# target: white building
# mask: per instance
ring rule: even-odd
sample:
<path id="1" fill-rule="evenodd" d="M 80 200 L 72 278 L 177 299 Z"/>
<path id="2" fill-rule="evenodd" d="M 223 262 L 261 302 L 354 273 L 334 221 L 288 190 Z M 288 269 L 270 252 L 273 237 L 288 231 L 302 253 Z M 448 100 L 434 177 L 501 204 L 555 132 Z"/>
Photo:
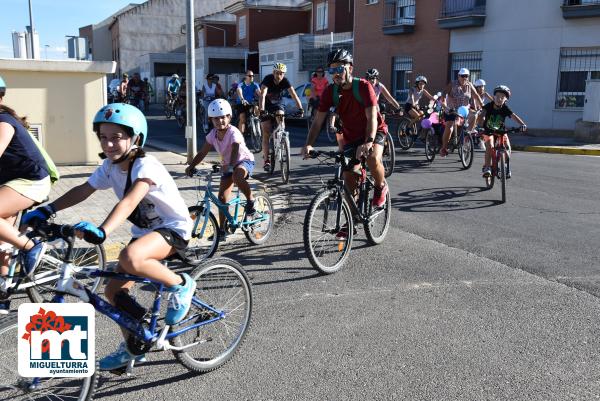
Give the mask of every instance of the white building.
<path id="1" fill-rule="evenodd" d="M 40 59 L 39 36 L 37 31 L 33 30 L 33 47 L 32 49 L 31 36 L 32 34 L 29 26 L 27 26 L 25 32 L 12 32 L 13 46 L 13 52 L 14 58 L 26 59 Z"/>
<path id="2" fill-rule="evenodd" d="M 13 47 L 13 53 L 15 59 L 23 59 L 27 58 L 26 42 L 26 36 L 24 32 L 20 32 L 12 31 Z"/>
<path id="3" fill-rule="evenodd" d="M 576 119 L 582 119 L 586 80 L 600 78 L 600 0 L 470 0 L 444 0 L 445 10 L 438 21 L 441 28 L 450 29 L 451 78 L 456 80 L 456 70 L 464 65 L 474 71 L 474 76 L 486 79 L 488 91 L 492 91 L 494 86 L 500 84 L 508 85 L 512 91 L 510 106 L 531 128 L 542 130 L 546 134 L 563 134 L 574 131 Z M 465 3 L 471 3 L 471 12 L 464 13 Z M 444 15 L 447 10 L 454 11 Z"/>

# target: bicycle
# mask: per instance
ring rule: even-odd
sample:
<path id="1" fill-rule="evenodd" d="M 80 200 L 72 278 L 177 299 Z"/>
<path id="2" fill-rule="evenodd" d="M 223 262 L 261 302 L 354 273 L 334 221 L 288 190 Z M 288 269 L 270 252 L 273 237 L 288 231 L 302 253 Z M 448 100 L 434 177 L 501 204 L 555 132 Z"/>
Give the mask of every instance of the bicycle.
<path id="1" fill-rule="evenodd" d="M 254 101 L 250 110 L 246 114 L 246 130 L 248 134 L 249 140 L 250 149 L 252 149 L 253 153 L 258 153 L 262 151 L 262 132 L 261 127 L 260 120 L 258 116 L 258 107 Z"/>
<path id="2" fill-rule="evenodd" d="M 386 131 L 384 141 L 384 147 L 382 155 L 382 161 L 384 168 L 384 173 L 385 179 L 392 175 L 395 167 L 395 147 L 393 139 L 390 133 Z"/>
<path id="3" fill-rule="evenodd" d="M 213 256 L 218 246 L 219 240 L 218 232 L 219 224 L 217 219 L 211 210 L 212 203 L 227 217 L 221 230 L 233 234 L 239 228 L 243 231 L 247 239 L 252 243 L 258 245 L 262 244 L 268 240 L 272 233 L 274 212 L 271 200 L 265 192 L 261 191 L 254 192 L 254 205 L 256 212 L 254 219 L 246 220 L 245 214 L 240 216 L 240 206 L 245 206 L 245 202 L 240 198 L 239 187 L 234 198 L 225 203 L 221 202 L 212 191 L 212 175 L 220 171 L 220 166 L 214 165 L 212 169 L 207 173 L 194 172 L 199 179 L 206 177 L 206 186 L 197 185 L 199 198 L 197 204 L 188 208 L 189 214 L 193 221 L 192 237 L 185 255 L 199 261 Z M 234 214 L 230 214 L 229 210 L 230 206 L 234 206 Z M 204 191 L 204 197 L 199 196 Z"/>
<path id="4" fill-rule="evenodd" d="M 510 155 L 511 151 L 506 141 L 505 134 L 520 132 L 520 128 L 511 128 L 503 130 L 494 130 L 479 128 L 477 131 L 478 135 L 485 134 L 494 136 L 494 148 L 492 154 L 492 174 L 488 177 L 484 177 L 485 183 L 487 189 L 493 189 L 495 178 L 498 178 L 501 182 L 501 202 L 506 203 L 506 195 L 507 177 L 506 173 L 510 167 Z"/>
<path id="5" fill-rule="evenodd" d="M 275 119 L 277 124 L 269 139 L 269 156 L 270 168 L 269 173 L 273 176 L 275 168 L 275 164 L 277 161 L 280 165 L 281 173 L 281 177 L 284 184 L 289 183 L 290 165 L 290 156 L 291 152 L 290 148 L 289 133 L 285 128 L 285 112 L 282 110 L 277 110 L 273 113 L 267 113 L 267 115 L 273 116 Z"/>
<path id="6" fill-rule="evenodd" d="M 172 351 L 176 359 L 190 371 L 202 373 L 215 370 L 229 361 L 240 347 L 250 327 L 253 300 L 250 281 L 240 264 L 228 258 L 222 258 L 206 261 L 194 269 L 190 275 L 198 283 L 189 313 L 181 322 L 171 326 L 164 324 L 160 318 L 160 305 L 166 287 L 162 284 L 139 276 L 95 270 L 84 270 L 88 277 L 130 280 L 153 287 L 154 299 L 149 310 L 135 304 L 128 307 L 113 306 L 101 297 L 93 293 L 88 286 L 73 277 L 74 271 L 71 263 L 74 231 L 71 226 L 50 224 L 45 227 L 46 235 L 63 238 L 69 245 L 65 261 L 61 266 L 52 302 L 63 303 L 67 294 L 94 306 L 95 310 L 113 321 L 129 333 L 126 342 L 130 351 L 139 356 L 154 348 L 159 351 Z M 19 397 L 30 399 L 36 398 L 55 399 L 71 398 L 85 401 L 93 399 L 99 376 L 96 361 L 96 371 L 92 376 L 80 378 L 27 378 L 18 376 L 16 352 L 18 337 L 17 314 L 12 314 L 0 320 L 0 364 L 4 369 L 0 381 L 0 399 L 13 400 Z M 113 372 L 131 374 L 135 363 L 133 359 L 125 368 Z"/>
<path id="7" fill-rule="evenodd" d="M 169 93 L 168 92 L 164 108 L 164 111 L 166 119 L 169 119 L 174 115 L 175 111 L 175 105 L 177 101 L 177 96 Z"/>
<path id="8" fill-rule="evenodd" d="M 391 215 L 391 198 L 388 192 L 383 208 L 376 208 L 371 205 L 374 192 L 374 183 L 371 178 L 367 177 L 365 161 L 347 157 L 343 153 L 332 151 L 311 151 L 308 157 L 315 158 L 323 156 L 324 160 L 333 159 L 337 167 L 334 179 L 327 181 L 326 185 L 315 195 L 308 208 L 304 221 L 303 238 L 305 250 L 313 267 L 322 273 L 329 274 L 336 272 L 342 267 L 348 257 L 354 235 L 355 225 L 362 223 L 368 242 L 372 245 L 382 244 L 389 229 Z M 343 172 L 351 169 L 356 163 L 360 164 L 360 174 L 358 189 L 358 202 L 346 187 L 343 176 Z"/>

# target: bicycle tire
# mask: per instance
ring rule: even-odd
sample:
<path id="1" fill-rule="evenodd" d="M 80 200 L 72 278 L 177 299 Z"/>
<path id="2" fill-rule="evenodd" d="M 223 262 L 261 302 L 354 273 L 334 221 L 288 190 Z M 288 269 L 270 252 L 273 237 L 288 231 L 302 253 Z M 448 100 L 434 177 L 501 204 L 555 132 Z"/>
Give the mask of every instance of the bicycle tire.
<path id="1" fill-rule="evenodd" d="M 434 161 L 436 154 L 436 150 L 437 138 L 435 132 L 433 128 L 427 128 L 425 135 L 425 157 L 430 163 Z"/>
<path id="2" fill-rule="evenodd" d="M 303 239 L 305 251 L 312 266 L 320 272 L 324 274 L 331 274 L 341 269 L 349 255 L 351 249 L 354 231 L 354 226 L 351 213 L 348 205 L 346 201 L 337 191 L 329 189 L 323 189 L 314 197 L 309 206 L 304 220 L 303 231 Z M 339 236 L 341 229 L 335 234 L 336 217 L 335 215 L 341 204 L 342 209 L 340 219 L 340 229 L 346 224 L 346 237 Z M 322 227 L 319 229 L 312 229 L 312 222 L 319 219 L 318 212 L 323 211 L 323 216 L 316 225 Z M 326 241 L 332 246 L 333 252 L 324 250 L 327 243 L 312 244 L 314 239 L 320 242 Z M 329 252 L 333 255 L 331 262 L 325 260 L 325 252 Z"/>
<path id="3" fill-rule="evenodd" d="M 384 173 L 385 179 L 393 174 L 395 166 L 395 147 L 394 142 L 392 136 L 387 132 L 385 138 L 384 147 L 382 155 L 382 161 L 384 168 Z"/>
<path id="4" fill-rule="evenodd" d="M 506 175 L 505 158 L 505 154 L 501 152 L 500 159 L 500 168 L 501 190 L 501 203 L 505 203 L 506 201 Z"/>
<path id="5" fill-rule="evenodd" d="M 31 282 L 42 281 L 43 278 L 45 283 L 26 288 L 26 292 L 31 302 L 38 303 L 46 303 L 51 301 L 55 293 L 55 284 L 59 277 L 57 269 L 59 264 L 64 262 L 64 255 L 66 252 L 66 244 L 64 240 L 59 239 L 48 245 L 45 253 L 32 278 L 27 279 Z M 87 244 L 83 247 L 77 247 L 77 243 L 84 243 L 78 239 L 73 249 L 73 265 L 82 267 L 85 266 L 96 266 L 103 271 L 107 270 L 106 261 L 106 256 L 103 244 L 95 245 L 91 247 Z M 107 279 L 99 277 L 92 279 L 84 275 L 79 275 L 75 274 L 74 278 L 84 282 L 89 285 L 92 292 L 97 293 L 101 285 Z M 55 280 L 50 281 L 46 281 L 53 270 L 56 271 Z M 48 255 L 55 260 L 54 264 L 44 258 Z M 58 244 L 62 245 L 59 249 Z"/>
<path id="6" fill-rule="evenodd" d="M 326 130 L 327 134 L 328 141 L 331 143 L 337 143 L 336 133 L 332 131 L 329 128 L 333 125 L 331 124 L 333 117 L 334 119 L 334 114 L 330 113 L 328 113 L 325 130 Z"/>
<path id="7" fill-rule="evenodd" d="M 188 259 L 199 262 L 212 257 L 218 248 L 219 240 L 218 231 L 219 225 L 217 220 L 213 213 L 209 211 L 208 219 L 202 239 L 199 236 L 204 223 L 200 221 L 196 226 L 196 221 L 204 215 L 205 205 L 197 205 L 188 208 L 189 215 L 193 222 L 193 226 L 195 229 L 192 233 L 192 237 L 185 251 L 185 255 Z"/>
<path id="8" fill-rule="evenodd" d="M 248 127 L 250 131 L 250 143 L 253 153 L 259 153 L 262 149 L 262 138 L 260 130 L 260 124 L 255 118 L 251 118 L 249 122 Z"/>
<path id="9" fill-rule="evenodd" d="M 256 245 L 260 245 L 267 241 L 272 234 L 274 221 L 274 211 L 272 202 L 266 192 L 260 191 L 256 191 L 254 194 L 254 205 L 256 212 L 262 216 L 267 216 L 267 220 L 254 224 L 250 224 L 244 231 L 246 238 L 252 243 Z"/>
<path id="10" fill-rule="evenodd" d="M 188 343 L 197 343 L 198 346 L 192 346 L 181 351 L 173 350 L 175 358 L 183 365 L 191 371 L 203 373 L 215 370 L 229 361 L 239 349 L 251 325 L 253 299 L 251 283 L 246 273 L 238 262 L 228 258 L 221 257 L 208 260 L 196 268 L 190 275 L 197 283 L 195 294 L 202 302 L 219 311 L 225 312 L 225 317 L 216 321 L 188 331 L 170 340 L 171 344 L 180 348 Z M 207 308 L 203 308 L 193 300 L 190 311 L 182 324 L 172 326 L 170 330 L 181 330 L 184 325 L 208 320 L 215 317 Z M 183 341 L 186 337 L 191 337 L 191 341 Z M 193 350 L 200 355 L 192 355 Z"/>
<path id="11" fill-rule="evenodd" d="M 369 193 L 368 199 L 369 221 L 363 222 L 365 234 L 370 245 L 375 245 L 382 244 L 389 229 L 391 217 L 391 199 L 389 191 L 386 195 L 386 199 L 382 210 L 378 210 L 374 211 L 371 202 L 375 193 L 372 189 Z M 374 221 L 383 222 L 380 230 L 375 229 Z M 373 213 L 377 213 L 376 219 L 372 219 Z"/>
<path id="12" fill-rule="evenodd" d="M 273 137 L 273 133 L 271 133 L 271 135 L 269 139 L 269 159 L 270 165 L 269 170 L 269 174 L 273 175 L 274 173 L 276 157 L 275 152 L 275 147 Z"/>
<path id="13" fill-rule="evenodd" d="M 472 164 L 474 155 L 474 151 L 472 135 L 469 133 L 465 133 L 463 136 L 462 142 L 459 146 L 459 153 L 462 166 L 465 170 L 470 168 Z"/>
<path id="14" fill-rule="evenodd" d="M 185 110 L 182 109 L 181 113 L 179 114 L 176 113 L 176 120 L 179 128 L 183 128 L 185 126 L 186 122 Z"/>
<path id="15" fill-rule="evenodd" d="M 22 381 L 31 379 L 20 377 L 18 373 L 18 358 L 16 358 L 18 337 L 18 318 L 16 313 L 12 313 L 0 319 L 0 371 L 0 399 L 5 400 L 22 401 L 36 399 L 74 399 L 82 401 L 88 401 L 93 398 L 98 382 L 98 362 L 96 362 L 95 373 L 89 377 L 74 377 L 60 378 L 56 377 L 46 378 L 41 378 L 37 388 L 33 390 L 26 389 Z"/>
<path id="16" fill-rule="evenodd" d="M 288 138 L 289 133 L 285 132 L 286 133 L 282 133 L 284 139 L 281 144 L 281 158 L 280 162 L 281 174 L 283 184 L 287 184 L 289 182 L 290 170 L 290 149 L 289 136 Z"/>
<path id="17" fill-rule="evenodd" d="M 409 126 L 412 121 L 406 118 L 402 118 L 398 123 L 396 134 L 398 138 L 399 147 L 403 150 L 409 150 L 412 145 L 412 139 L 410 134 L 408 131 Z"/>
<path id="18" fill-rule="evenodd" d="M 165 105 L 164 110 L 165 115 L 166 119 L 170 119 L 172 117 L 172 113 L 173 113 L 171 105 L 170 105 L 168 101 Z"/>

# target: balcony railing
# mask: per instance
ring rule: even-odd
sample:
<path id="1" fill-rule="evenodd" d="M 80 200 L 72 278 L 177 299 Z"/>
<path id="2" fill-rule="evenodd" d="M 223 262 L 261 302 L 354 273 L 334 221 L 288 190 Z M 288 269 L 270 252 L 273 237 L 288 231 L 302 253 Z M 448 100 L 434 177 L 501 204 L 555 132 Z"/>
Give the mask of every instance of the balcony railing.
<path id="1" fill-rule="evenodd" d="M 384 4 L 384 9 L 383 30 L 384 34 L 388 34 L 393 35 L 397 34 L 410 33 L 414 32 L 415 18 L 415 4 L 416 0 L 386 0 Z"/>
<path id="2" fill-rule="evenodd" d="M 600 17 L 600 0 L 564 0 L 562 7 L 563 14 L 563 18 L 567 19 L 576 18 Z"/>
<path id="3" fill-rule="evenodd" d="M 442 6 L 438 23 L 441 29 L 448 29 L 483 26 L 485 21 L 486 13 L 486 0 L 442 0 Z"/>

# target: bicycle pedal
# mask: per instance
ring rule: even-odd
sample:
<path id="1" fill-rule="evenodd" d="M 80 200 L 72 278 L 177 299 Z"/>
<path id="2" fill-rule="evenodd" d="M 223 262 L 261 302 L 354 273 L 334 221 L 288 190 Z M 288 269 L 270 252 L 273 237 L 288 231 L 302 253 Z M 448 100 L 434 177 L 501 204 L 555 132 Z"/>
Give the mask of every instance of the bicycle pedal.
<path id="1" fill-rule="evenodd" d="M 129 372 L 128 374 L 128 369 L 127 365 L 116 369 L 110 370 L 108 372 L 117 376 L 121 376 L 126 375 L 127 377 L 131 377 L 133 373 Z"/>

